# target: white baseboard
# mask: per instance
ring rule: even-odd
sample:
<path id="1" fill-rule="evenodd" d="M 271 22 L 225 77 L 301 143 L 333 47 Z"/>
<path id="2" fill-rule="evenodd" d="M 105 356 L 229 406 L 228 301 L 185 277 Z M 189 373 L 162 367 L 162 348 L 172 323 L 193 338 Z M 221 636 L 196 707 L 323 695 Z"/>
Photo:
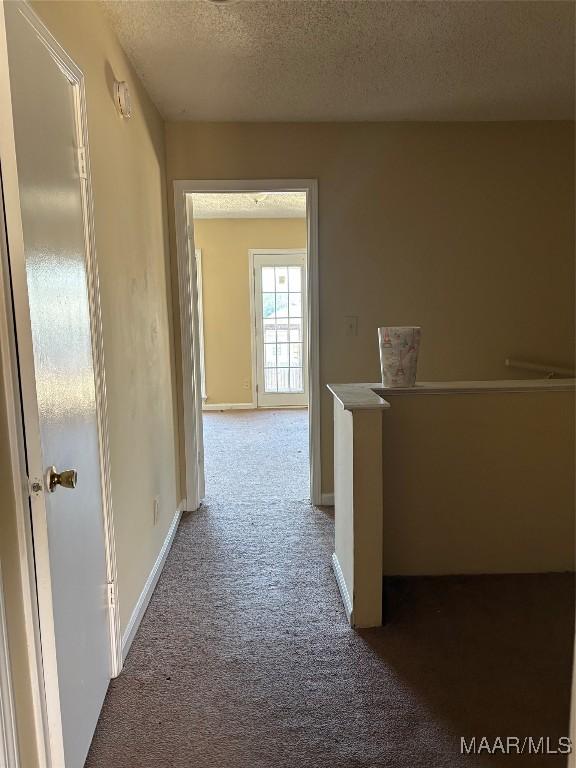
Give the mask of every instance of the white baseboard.
<path id="1" fill-rule="evenodd" d="M 183 512 L 179 509 L 174 516 L 169 528 L 161 549 L 142 591 L 130 618 L 122 639 L 122 658 L 125 659 L 143 617 L 160 576 L 171 547 Z"/>
<path id="2" fill-rule="evenodd" d="M 227 410 L 251 410 L 256 409 L 256 403 L 221 403 L 219 404 L 202 404 L 202 411 Z"/>
<path id="3" fill-rule="evenodd" d="M 321 505 L 324 506 L 334 506 L 335 503 L 334 498 L 334 493 L 323 493 L 321 496 Z"/>
<path id="4" fill-rule="evenodd" d="M 353 609 L 351 600 L 339 562 L 335 551 L 332 556 L 332 566 L 336 579 L 343 602 L 349 623 L 353 626 Z"/>

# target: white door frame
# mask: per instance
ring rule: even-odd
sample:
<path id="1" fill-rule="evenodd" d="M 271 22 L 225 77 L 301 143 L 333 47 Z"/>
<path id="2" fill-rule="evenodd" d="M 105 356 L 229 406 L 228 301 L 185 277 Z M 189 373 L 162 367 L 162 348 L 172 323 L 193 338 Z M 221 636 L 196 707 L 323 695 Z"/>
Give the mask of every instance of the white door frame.
<path id="1" fill-rule="evenodd" d="M 43 482 L 43 466 L 41 453 L 27 287 L 24 245 L 21 217 L 4 8 L 0 2 L 0 157 L 5 217 L 0 215 L 0 345 L 11 458 L 10 474 L 15 498 L 27 644 L 28 664 L 31 682 L 38 756 L 40 768 L 63 765 L 62 739 L 52 607 L 49 594 L 48 543 L 45 535 L 39 535 L 42 520 L 46 520 L 44 493 L 34 493 L 31 486 L 34 481 Z M 74 87 L 78 131 L 79 163 L 84 165 L 82 190 L 86 241 L 86 262 L 94 365 L 107 571 L 111 677 L 118 675 L 122 667 L 122 654 L 117 587 L 117 573 L 111 492 L 105 373 L 98 270 L 95 244 L 84 74 L 27 4 L 19 0 L 20 11 L 55 59 Z M 40 524 L 32 532 L 32 515 Z"/>
<path id="2" fill-rule="evenodd" d="M 196 264 L 197 288 L 198 300 L 198 313 L 199 321 L 198 325 L 199 331 L 199 350 L 200 366 L 201 388 L 201 393 L 203 404 L 207 397 L 205 374 L 204 330 L 203 297 L 203 282 L 202 259 L 202 251 L 199 247 L 194 249 Z"/>
<path id="3" fill-rule="evenodd" d="M 258 406 L 258 370 L 257 325 L 258 321 L 256 313 L 256 292 L 255 257 L 268 255 L 273 256 L 290 256 L 297 255 L 306 257 L 306 268 L 307 266 L 307 249 L 279 249 L 275 248 L 267 249 L 249 249 L 249 279 L 250 301 L 251 347 L 252 398 L 254 407 L 274 408 L 274 406 Z M 309 377 L 307 364 L 303 367 L 306 372 L 305 381 L 305 392 L 307 399 L 309 394 Z M 308 302 L 306 297 L 306 307 L 303 314 L 307 339 L 309 321 L 307 316 Z M 278 406 L 284 408 L 289 407 L 302 408 L 302 405 L 285 406 Z M 307 298 L 307 285 L 304 293 Z"/>
<path id="4" fill-rule="evenodd" d="M 194 276 L 190 274 L 189 242 L 192 249 L 195 245 L 187 229 L 186 195 L 191 193 L 281 191 L 307 193 L 308 259 L 307 269 L 308 287 L 307 293 L 308 335 L 309 435 L 310 483 L 311 502 L 315 505 L 321 504 L 320 405 L 318 238 L 318 183 L 316 179 L 253 179 L 249 180 L 174 180 L 175 223 L 179 287 L 182 367 L 182 397 L 184 413 L 186 487 L 188 506 L 195 509 L 199 506 L 197 469 L 198 459 L 196 440 L 196 408 L 198 384 L 194 380 L 194 353 L 198 323 L 193 314 L 197 309 L 197 299 Z"/>

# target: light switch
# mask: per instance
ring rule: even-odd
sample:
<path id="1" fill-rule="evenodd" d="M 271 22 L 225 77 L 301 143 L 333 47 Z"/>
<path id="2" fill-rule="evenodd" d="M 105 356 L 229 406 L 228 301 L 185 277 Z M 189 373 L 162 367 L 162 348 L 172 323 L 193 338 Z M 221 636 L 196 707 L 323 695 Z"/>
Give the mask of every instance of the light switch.
<path id="1" fill-rule="evenodd" d="M 358 336 L 358 316 L 345 316 L 345 320 L 346 336 Z"/>

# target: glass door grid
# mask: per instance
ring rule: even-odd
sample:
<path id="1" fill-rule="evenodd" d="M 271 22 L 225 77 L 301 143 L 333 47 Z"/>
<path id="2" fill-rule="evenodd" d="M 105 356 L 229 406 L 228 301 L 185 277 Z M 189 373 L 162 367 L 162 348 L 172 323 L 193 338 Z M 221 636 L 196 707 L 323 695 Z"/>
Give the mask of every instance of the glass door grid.
<path id="1" fill-rule="evenodd" d="M 306 251 L 282 252 L 261 252 L 253 252 L 254 266 L 254 305 L 255 313 L 258 405 L 307 405 L 306 341 Z"/>
<path id="2" fill-rule="evenodd" d="M 275 392 L 288 393 L 303 393 L 303 332 L 302 309 L 302 279 L 303 268 L 299 266 L 262 266 L 262 318 L 264 349 L 264 392 L 269 393 Z"/>

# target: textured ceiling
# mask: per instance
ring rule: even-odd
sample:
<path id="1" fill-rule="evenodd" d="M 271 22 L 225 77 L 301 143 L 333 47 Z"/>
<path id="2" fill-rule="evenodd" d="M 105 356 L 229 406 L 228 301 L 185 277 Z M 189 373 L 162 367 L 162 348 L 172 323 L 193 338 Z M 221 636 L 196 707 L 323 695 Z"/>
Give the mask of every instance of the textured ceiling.
<path id="1" fill-rule="evenodd" d="M 306 193 L 298 192 L 272 192 L 270 193 L 194 193 L 190 195 L 193 203 L 193 214 L 195 218 L 203 219 L 222 218 L 306 218 Z"/>
<path id="2" fill-rule="evenodd" d="M 424 2 L 395 0 L 243 0 L 219 5 L 203 0 L 176 2 L 172 0 L 105 0 L 104 5 L 121 42 L 164 118 L 174 120 L 231 121 L 462 120 L 573 119 L 574 107 L 574 3 L 551 0 L 522 1 L 506 0 L 429 0 Z"/>

